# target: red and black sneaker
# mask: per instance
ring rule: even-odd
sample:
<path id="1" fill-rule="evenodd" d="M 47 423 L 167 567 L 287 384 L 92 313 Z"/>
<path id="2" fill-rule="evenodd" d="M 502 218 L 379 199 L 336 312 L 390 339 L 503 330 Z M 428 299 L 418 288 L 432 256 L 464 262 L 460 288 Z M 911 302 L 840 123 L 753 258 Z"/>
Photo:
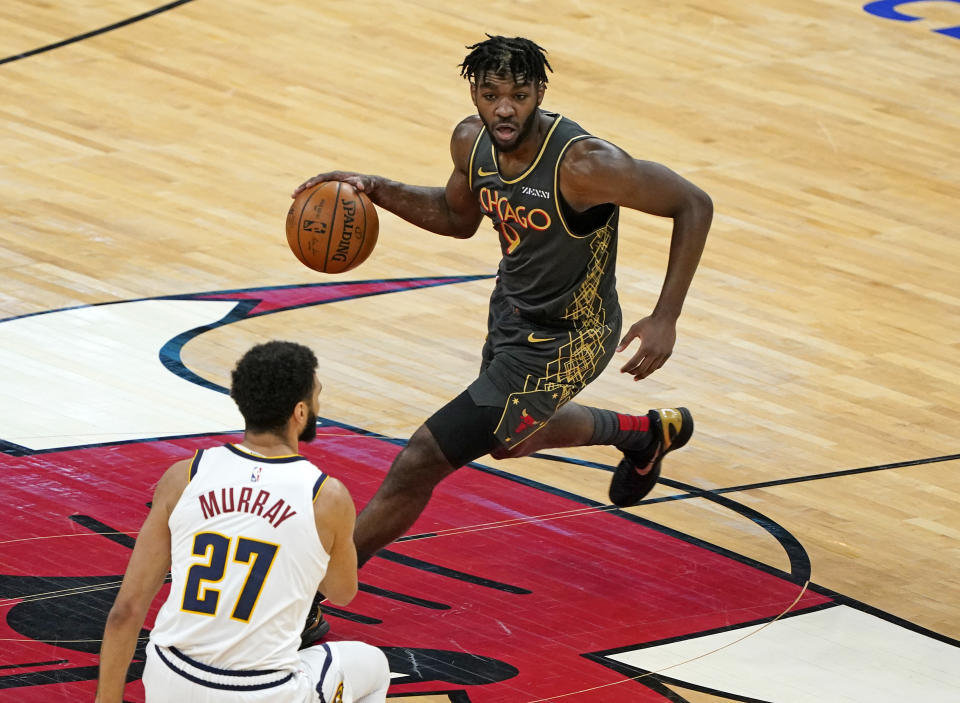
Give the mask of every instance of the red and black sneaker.
<path id="1" fill-rule="evenodd" d="M 615 470 L 609 489 L 609 496 L 612 503 L 620 507 L 634 506 L 649 493 L 659 478 L 662 459 L 669 452 L 685 445 L 693 434 L 694 425 L 691 413 L 686 407 L 678 408 L 652 409 L 646 414 L 650 421 L 650 431 L 653 435 L 653 440 L 649 446 L 642 450 L 621 449 L 625 455 Z"/>
<path id="2" fill-rule="evenodd" d="M 319 591 L 315 596 L 309 612 L 307 616 L 304 628 L 301 634 L 301 649 L 311 646 L 313 643 L 327 635 L 330 629 L 330 624 L 325 620 L 321 607 L 321 603 L 327 599 Z"/>

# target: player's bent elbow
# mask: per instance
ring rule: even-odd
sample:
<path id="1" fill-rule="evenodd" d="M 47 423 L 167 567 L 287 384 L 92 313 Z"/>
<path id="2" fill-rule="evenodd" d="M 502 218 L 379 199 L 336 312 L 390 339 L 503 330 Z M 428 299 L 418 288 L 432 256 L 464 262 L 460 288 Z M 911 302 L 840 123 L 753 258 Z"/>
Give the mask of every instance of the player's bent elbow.
<path id="1" fill-rule="evenodd" d="M 712 220 L 713 212 L 714 208 L 712 199 L 707 193 L 698 187 L 694 186 L 691 193 L 691 198 L 694 208 L 704 217 L 708 220 Z"/>
<path id="2" fill-rule="evenodd" d="M 330 602 L 339 606 L 346 606 L 351 602 L 358 592 L 358 579 L 356 565 L 349 567 L 332 567 L 318 588 Z"/>
<path id="3" fill-rule="evenodd" d="M 483 220 L 483 215 L 477 212 L 475 216 L 471 214 L 459 213 L 451 211 L 451 216 L 444 235 L 459 239 L 468 239 L 474 236 L 478 230 Z"/>
<path id="4" fill-rule="evenodd" d="M 358 591 L 358 584 L 355 579 L 351 584 L 324 584 L 320 589 L 326 597 L 328 601 L 337 606 L 347 606 L 354 598 Z"/>
<path id="5" fill-rule="evenodd" d="M 117 598 L 109 612 L 106 621 L 105 630 L 122 630 L 128 627 L 135 622 L 138 628 L 141 623 L 136 623 L 137 619 L 141 617 L 139 609 L 135 608 L 131 602 Z"/>
<path id="6" fill-rule="evenodd" d="M 479 224 L 467 223 L 461 223 L 453 222 L 440 233 L 444 236 L 460 239 L 469 239 L 479 230 Z"/>

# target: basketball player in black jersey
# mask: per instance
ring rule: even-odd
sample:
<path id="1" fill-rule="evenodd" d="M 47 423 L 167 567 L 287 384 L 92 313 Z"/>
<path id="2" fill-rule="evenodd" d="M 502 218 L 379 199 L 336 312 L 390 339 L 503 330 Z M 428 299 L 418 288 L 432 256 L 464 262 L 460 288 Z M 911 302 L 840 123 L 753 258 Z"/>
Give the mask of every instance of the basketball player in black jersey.
<path id="1" fill-rule="evenodd" d="M 543 49 L 527 39 L 490 36 L 473 47 L 461 66 L 478 113 L 459 122 L 452 135 L 453 172 L 445 187 L 412 186 L 377 176 L 338 171 L 321 174 L 301 184 L 293 195 L 322 181 L 341 180 L 366 193 L 377 205 L 426 230 L 459 239 L 473 236 L 486 215 L 499 236 L 503 256 L 490 304 L 488 337 L 483 349 L 480 375 L 458 396 L 424 422 L 397 457 L 382 485 L 358 517 L 354 536 L 361 563 L 404 533 L 421 513 L 436 485 L 457 468 L 488 453 L 498 458 L 520 456 L 545 448 L 610 444 L 623 453 L 610 486 L 610 499 L 619 506 L 633 505 L 644 497 L 657 481 L 663 455 L 686 444 L 694 428 L 687 408 L 655 409 L 640 417 L 580 405 L 570 400 L 602 371 L 614 354 L 639 339 L 639 348 L 620 370 L 640 381 L 661 367 L 672 353 L 676 336 L 676 322 L 701 255 L 712 218 L 712 200 L 700 189 L 661 164 L 636 160 L 613 144 L 594 137 L 567 118 L 540 108 L 550 68 Z M 620 338 L 621 318 L 614 278 L 619 206 L 674 219 L 669 261 L 660 297 L 651 314 L 632 324 Z"/>

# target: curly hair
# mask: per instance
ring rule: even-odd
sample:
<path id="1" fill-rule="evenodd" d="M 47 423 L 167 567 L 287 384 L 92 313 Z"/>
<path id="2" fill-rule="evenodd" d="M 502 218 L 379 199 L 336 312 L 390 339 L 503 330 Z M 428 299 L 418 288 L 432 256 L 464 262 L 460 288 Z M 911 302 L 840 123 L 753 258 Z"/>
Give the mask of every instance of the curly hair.
<path id="1" fill-rule="evenodd" d="M 254 346 L 245 353 L 232 371 L 230 395 L 236 403 L 245 421 L 247 430 L 255 432 L 278 432 L 284 428 L 299 401 L 309 402 L 314 389 L 315 377 L 318 362 L 312 350 L 297 343 L 275 340 Z"/>
<path id="2" fill-rule="evenodd" d="M 487 34 L 488 40 L 465 47 L 471 50 L 460 66 L 461 76 L 474 83 L 483 79 L 487 73 L 499 76 L 512 75 L 518 84 L 530 81 L 536 84 L 546 84 L 548 80 L 546 70 L 554 71 L 545 57 L 546 51 L 531 40 L 519 37 L 510 38 Z"/>

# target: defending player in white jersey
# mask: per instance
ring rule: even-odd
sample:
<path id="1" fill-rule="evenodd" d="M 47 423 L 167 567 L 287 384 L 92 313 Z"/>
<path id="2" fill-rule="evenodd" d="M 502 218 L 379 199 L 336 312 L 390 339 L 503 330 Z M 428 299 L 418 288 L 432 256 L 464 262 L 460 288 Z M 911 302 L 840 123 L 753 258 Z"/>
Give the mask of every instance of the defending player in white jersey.
<path id="1" fill-rule="evenodd" d="M 330 642 L 298 651 L 302 626 L 318 590 L 336 605 L 347 605 L 357 593 L 357 557 L 352 537 L 356 512 L 347 488 L 296 453 L 297 442 L 315 438 L 320 382 L 316 375 L 317 359 L 310 349 L 294 343 L 274 341 L 252 347 L 233 370 L 231 393 L 245 420 L 244 442 L 198 451 L 193 458 L 172 465 L 161 478 L 106 625 L 101 653 L 97 703 L 121 703 L 127 671 L 148 609 L 170 570 L 173 583 L 151 633 L 143 679 L 147 703 L 216 703 L 239 700 L 248 703 L 379 703 L 384 701 L 390 678 L 386 658 L 379 649 L 360 642 Z"/>

